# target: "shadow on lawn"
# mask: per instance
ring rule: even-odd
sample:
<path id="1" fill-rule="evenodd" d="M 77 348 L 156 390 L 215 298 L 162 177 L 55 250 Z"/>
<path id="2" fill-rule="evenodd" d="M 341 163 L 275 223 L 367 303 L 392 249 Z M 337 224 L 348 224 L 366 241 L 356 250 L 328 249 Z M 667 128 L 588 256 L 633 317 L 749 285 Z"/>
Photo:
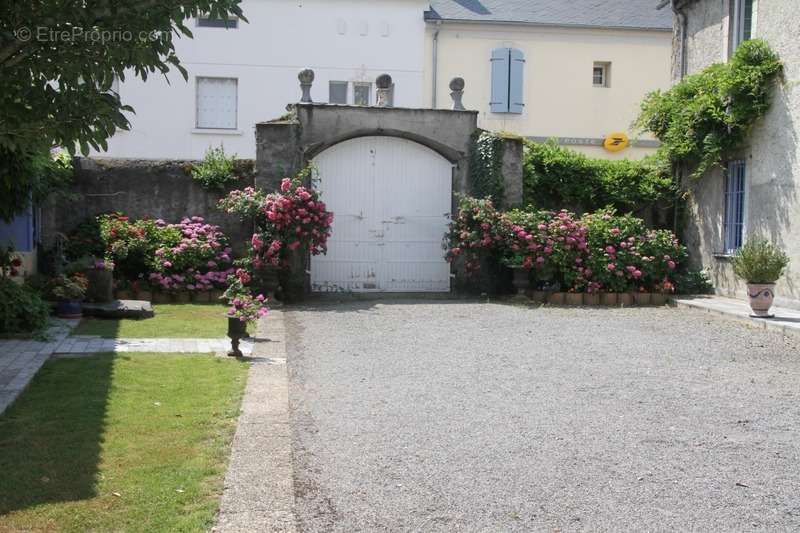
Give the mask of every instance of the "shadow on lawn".
<path id="1" fill-rule="evenodd" d="M 25 392 L 0 418 L 0 515 L 46 503 L 82 500 L 94 496 L 108 398 L 115 357 L 104 355 L 85 359 L 57 360 L 46 363 Z"/>

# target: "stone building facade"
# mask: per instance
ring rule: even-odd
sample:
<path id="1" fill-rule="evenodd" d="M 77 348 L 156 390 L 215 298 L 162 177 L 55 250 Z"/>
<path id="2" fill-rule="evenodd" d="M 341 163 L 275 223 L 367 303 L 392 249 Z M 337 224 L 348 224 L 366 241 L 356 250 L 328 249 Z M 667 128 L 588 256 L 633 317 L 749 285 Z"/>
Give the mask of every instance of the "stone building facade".
<path id="1" fill-rule="evenodd" d="M 697 266 L 708 269 L 718 292 L 728 296 L 745 297 L 746 286 L 732 274 L 730 256 L 737 246 L 749 237 L 764 237 L 781 246 L 793 260 L 788 272 L 778 286 L 777 304 L 800 308 L 800 123 L 800 41 L 797 36 L 800 17 L 800 2 L 793 0 L 672 0 L 675 17 L 673 78 L 676 82 L 684 75 L 695 73 L 714 63 L 727 61 L 740 41 L 747 38 L 763 38 L 780 57 L 784 65 L 783 78 L 774 86 L 770 111 L 755 126 L 745 147 L 737 154 L 732 154 L 726 170 L 716 169 L 700 179 L 685 184 L 690 193 L 688 214 L 684 236 Z"/>

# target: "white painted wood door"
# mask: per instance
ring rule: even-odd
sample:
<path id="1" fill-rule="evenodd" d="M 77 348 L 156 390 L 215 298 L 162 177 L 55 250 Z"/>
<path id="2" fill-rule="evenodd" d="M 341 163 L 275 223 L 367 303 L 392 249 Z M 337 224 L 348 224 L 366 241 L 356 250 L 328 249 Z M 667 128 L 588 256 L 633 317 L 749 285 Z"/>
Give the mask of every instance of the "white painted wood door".
<path id="1" fill-rule="evenodd" d="M 337 144 L 319 155 L 314 162 L 318 170 L 318 184 L 328 208 L 335 215 L 332 234 L 327 255 L 313 257 L 311 265 L 312 290 L 316 292 L 352 291 L 357 292 L 448 292 L 450 288 L 450 265 L 445 261 L 442 244 L 452 203 L 452 164 L 432 150 L 412 141 L 391 137 L 362 137 Z"/>

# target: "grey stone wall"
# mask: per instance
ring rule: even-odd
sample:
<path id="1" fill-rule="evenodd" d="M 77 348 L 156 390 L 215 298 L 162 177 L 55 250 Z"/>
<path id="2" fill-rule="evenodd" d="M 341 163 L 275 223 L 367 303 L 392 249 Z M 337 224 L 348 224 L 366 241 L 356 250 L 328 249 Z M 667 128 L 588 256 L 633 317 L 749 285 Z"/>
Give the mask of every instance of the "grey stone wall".
<path id="1" fill-rule="evenodd" d="M 746 235 L 765 237 L 782 246 L 790 256 L 792 263 L 787 275 L 778 285 L 778 304 L 800 308 L 800 157 L 800 43 L 797 26 L 800 15 L 800 2 L 793 0 L 760 0 L 757 4 L 755 28 L 755 36 L 766 40 L 779 55 L 784 64 L 784 77 L 773 89 L 771 110 L 754 128 L 747 146 L 738 154 L 732 154 L 733 158 L 745 159 L 747 163 Z M 719 292 L 727 295 L 745 297 L 745 285 L 732 275 L 729 260 L 717 254 L 723 249 L 722 225 L 724 218 L 724 183 L 722 171 L 717 170 L 688 185 L 690 193 L 689 216 L 685 229 L 685 237 L 696 266 L 710 269 Z M 727 60 L 728 0 L 698 0 L 687 9 L 689 28 L 688 53 L 690 74 L 710 64 Z"/>
<path id="2" fill-rule="evenodd" d="M 89 159 L 77 159 L 74 192 L 77 196 L 73 202 L 61 201 L 42 207 L 41 235 L 45 246 L 49 245 L 57 233 L 68 233 L 88 217 L 111 212 L 121 212 L 133 218 L 149 217 L 177 223 L 184 217 L 201 216 L 210 223 L 219 225 L 234 245 L 241 245 L 251 237 L 252 231 L 236 219 L 216 209 L 216 204 L 223 194 L 207 191 L 193 180 L 186 170 L 189 161 L 164 161 Z M 253 177 L 242 179 L 230 189 L 254 185 Z"/>

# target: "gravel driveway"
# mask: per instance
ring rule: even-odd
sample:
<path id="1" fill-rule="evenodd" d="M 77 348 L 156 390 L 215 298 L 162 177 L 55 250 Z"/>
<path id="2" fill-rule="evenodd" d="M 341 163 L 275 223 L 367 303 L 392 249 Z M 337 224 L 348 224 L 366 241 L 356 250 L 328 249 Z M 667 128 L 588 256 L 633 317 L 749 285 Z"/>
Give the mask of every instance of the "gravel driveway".
<path id="1" fill-rule="evenodd" d="M 536 309 L 508 305 L 432 301 L 428 302 L 366 302 L 296 308 L 287 313 L 297 521 L 302 531 L 443 531 L 800 531 L 800 351 L 795 340 L 687 309 Z"/>

